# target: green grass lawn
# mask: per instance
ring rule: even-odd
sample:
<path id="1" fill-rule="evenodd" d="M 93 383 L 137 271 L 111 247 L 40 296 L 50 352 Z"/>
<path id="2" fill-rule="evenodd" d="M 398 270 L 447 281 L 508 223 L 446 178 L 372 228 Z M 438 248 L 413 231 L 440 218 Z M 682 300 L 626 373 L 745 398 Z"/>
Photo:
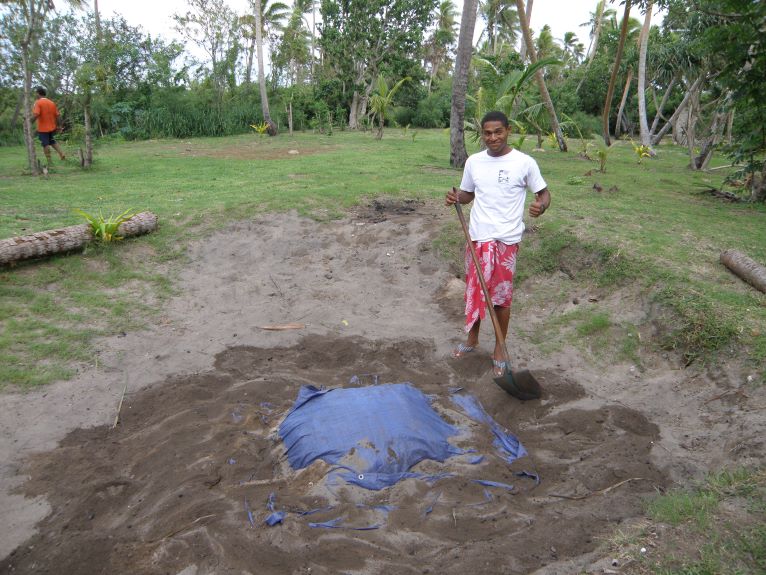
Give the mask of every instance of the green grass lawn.
<path id="1" fill-rule="evenodd" d="M 192 238 L 226 226 L 228 222 L 272 211 L 294 210 L 317 219 L 338 218 L 352 205 L 379 196 L 425 199 L 442 197 L 449 186 L 459 184 L 461 171 L 449 168 L 449 134 L 440 130 L 411 132 L 390 128 L 380 142 L 367 133 L 335 132 L 332 136 L 300 133 L 271 138 L 252 135 L 224 138 L 131 142 L 105 141 L 97 150 L 95 167 L 85 172 L 74 161 L 56 162 L 48 179 L 24 175 L 24 148 L 0 148 L 0 237 L 4 238 L 83 222 L 72 209 L 116 214 L 128 208 L 157 212 L 161 230 L 138 240 L 146 249 L 139 255 L 123 246 L 92 246 L 82 255 L 55 258 L 0 271 L 0 324 L 0 383 L 28 387 L 68 376 L 73 362 L 88 361 L 91 338 L 140 325 L 152 304 L 171 293 L 173 262 L 182 261 L 185 244 Z M 766 263 L 766 210 L 763 205 L 724 203 L 700 192 L 703 187 L 720 184 L 721 176 L 688 171 L 686 150 L 663 145 L 656 159 L 638 162 L 629 142 L 619 142 L 609 155 L 605 174 L 597 171 L 598 163 L 581 158 L 576 152 L 532 151 L 529 138 L 524 150 L 536 157 L 553 195 L 552 209 L 538 222 L 539 232 L 523 251 L 520 280 L 582 260 L 581 275 L 607 289 L 635 282 L 671 311 L 676 322 L 662 346 L 675 347 L 693 359 L 735 343 L 756 362 L 766 359 L 766 310 L 765 299 L 716 263 L 721 249 L 736 248 Z M 434 240 L 448 251 L 462 240 L 456 220 Z M 618 318 L 600 318 L 594 327 L 586 327 L 594 318 L 575 318 L 581 332 L 620 322 Z"/>

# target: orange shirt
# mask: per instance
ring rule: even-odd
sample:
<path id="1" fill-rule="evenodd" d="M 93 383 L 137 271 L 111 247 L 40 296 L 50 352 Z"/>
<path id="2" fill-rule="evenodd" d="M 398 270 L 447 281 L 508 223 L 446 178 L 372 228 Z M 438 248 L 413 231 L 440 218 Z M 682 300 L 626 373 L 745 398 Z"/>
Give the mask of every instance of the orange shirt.
<path id="1" fill-rule="evenodd" d="M 57 128 L 57 120 L 59 113 L 55 103 L 47 98 L 43 97 L 36 101 L 33 109 L 33 113 L 37 118 L 37 128 L 38 132 L 54 132 Z"/>

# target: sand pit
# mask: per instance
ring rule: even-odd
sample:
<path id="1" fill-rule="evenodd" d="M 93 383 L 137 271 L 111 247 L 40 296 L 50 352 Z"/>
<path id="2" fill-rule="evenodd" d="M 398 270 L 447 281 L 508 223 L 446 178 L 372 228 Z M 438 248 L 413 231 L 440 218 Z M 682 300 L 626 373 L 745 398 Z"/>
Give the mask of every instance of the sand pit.
<path id="1" fill-rule="evenodd" d="M 737 395 L 704 403 L 731 386 L 736 373 L 679 370 L 657 358 L 643 374 L 626 365 L 591 367 L 571 348 L 544 357 L 522 340 L 512 346 L 512 359 L 533 368 L 547 394 L 540 400 L 521 403 L 492 384 L 487 346 L 459 361 L 447 359 L 450 346 L 461 337 L 461 297 L 446 266 L 431 252 L 431 240 L 450 213 L 433 204 L 377 202 L 345 221 L 319 224 L 289 214 L 238 226 L 191 247 L 192 262 L 182 273 L 180 291 L 151 330 L 101 342 L 100 368 L 34 393 L 3 395 L 1 502 L 12 529 L 2 533 L 0 573 L 332 574 L 465 573 L 577 573 L 597 563 L 601 541 L 642 514 L 643 501 L 659 490 L 684 483 L 719 465 L 752 463 L 762 456 L 763 413 L 748 409 Z M 496 421 L 517 435 L 530 454 L 509 465 L 495 455 L 473 468 L 455 461 L 419 463 L 417 471 L 455 474 L 433 483 L 410 478 L 380 492 L 343 487 L 331 499 L 320 489 L 328 467 L 318 463 L 298 473 L 290 469 L 275 430 L 303 385 L 338 387 L 407 381 L 434 398 L 436 409 L 450 421 L 449 390 L 460 386 L 477 398 Z M 513 485 L 515 489 L 484 488 L 471 481 L 479 476 Z M 270 495 L 275 509 L 286 512 L 283 523 L 266 526 Z M 519 309 L 539 286 L 530 282 L 518 291 Z M 265 331 L 260 326 L 298 322 L 304 329 Z M 128 385 L 119 425 L 111 427 L 124 384 Z M 343 516 L 339 530 L 310 526 Z M 517 471 L 539 474 L 540 485 Z M 490 436 L 481 450 L 492 454 Z M 511 321 L 526 321 L 522 311 Z"/>

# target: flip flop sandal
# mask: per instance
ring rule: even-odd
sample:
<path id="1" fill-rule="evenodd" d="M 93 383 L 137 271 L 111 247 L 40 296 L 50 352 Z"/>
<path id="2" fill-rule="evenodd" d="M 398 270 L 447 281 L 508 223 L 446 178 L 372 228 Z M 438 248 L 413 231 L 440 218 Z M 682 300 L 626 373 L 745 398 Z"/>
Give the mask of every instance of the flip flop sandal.
<path id="1" fill-rule="evenodd" d="M 451 351 L 451 357 L 454 359 L 459 359 L 469 353 L 474 351 L 475 348 L 472 346 L 468 346 L 463 343 L 461 343 Z"/>
<path id="2" fill-rule="evenodd" d="M 493 359 L 493 369 L 495 377 L 502 377 L 507 371 L 507 364 L 505 361 Z"/>

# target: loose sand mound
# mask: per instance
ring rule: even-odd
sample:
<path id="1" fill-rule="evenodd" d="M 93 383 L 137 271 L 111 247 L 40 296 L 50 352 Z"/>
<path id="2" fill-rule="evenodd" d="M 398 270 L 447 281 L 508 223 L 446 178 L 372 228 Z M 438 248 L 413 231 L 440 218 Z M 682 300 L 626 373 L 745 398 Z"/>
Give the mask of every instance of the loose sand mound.
<path id="1" fill-rule="evenodd" d="M 1 396 L 2 422 L 0 500 L 9 527 L 0 538 L 0 573 L 251 573 L 483 573 L 576 572 L 597 558 L 597 546 L 624 522 L 640 515 L 647 496 L 722 464 L 752 463 L 762 457 L 763 414 L 733 393 L 708 402 L 734 385 L 739 374 L 730 369 L 713 373 L 680 371 L 657 359 L 645 373 L 620 364 L 593 369 L 571 348 L 543 357 L 526 342 L 514 340 L 512 359 L 531 367 L 547 392 L 541 400 L 521 403 L 492 384 L 488 352 L 480 350 L 459 361 L 447 359 L 450 346 L 461 337 L 461 296 L 444 264 L 433 255 L 430 242 L 449 212 L 417 203 L 377 202 L 346 221 L 318 224 L 289 214 L 241 224 L 191 247 L 192 262 L 182 275 L 181 291 L 150 330 L 103 342 L 99 369 L 39 392 Z M 457 473 L 433 484 L 411 479 L 379 492 L 341 489 L 331 510 L 300 516 L 329 502 L 318 487 L 328 468 L 318 463 L 297 474 L 289 469 L 274 430 L 303 385 L 348 386 L 354 375 L 364 384 L 408 381 L 433 398 L 436 406 L 449 421 L 449 389 L 459 385 L 475 396 L 499 423 L 517 435 L 531 455 L 509 465 L 491 456 L 473 472 L 454 462 L 422 462 L 416 470 Z M 522 311 L 511 322 L 528 322 L 529 302 L 563 289 L 565 277 L 525 283 L 516 294 Z M 325 521 L 344 515 L 346 526 L 381 525 L 369 531 L 312 528 L 308 523 Z M 264 522 L 271 493 L 276 509 L 288 512 L 283 524 L 269 528 Z M 514 490 L 484 489 L 471 482 L 477 476 L 514 485 Z M 305 329 L 266 332 L 260 326 L 291 322 L 304 323 Z M 117 428 L 111 426 L 124 384 L 129 385 Z M 514 474 L 521 470 L 539 474 L 541 483 Z M 560 312 L 551 302 L 542 309 L 547 315 Z M 376 514 L 370 507 L 392 506 L 390 511 Z"/>

